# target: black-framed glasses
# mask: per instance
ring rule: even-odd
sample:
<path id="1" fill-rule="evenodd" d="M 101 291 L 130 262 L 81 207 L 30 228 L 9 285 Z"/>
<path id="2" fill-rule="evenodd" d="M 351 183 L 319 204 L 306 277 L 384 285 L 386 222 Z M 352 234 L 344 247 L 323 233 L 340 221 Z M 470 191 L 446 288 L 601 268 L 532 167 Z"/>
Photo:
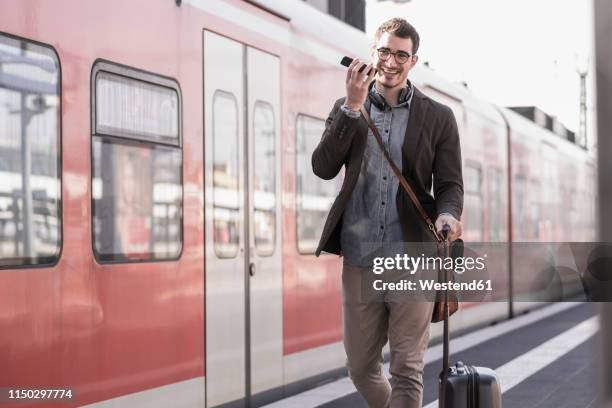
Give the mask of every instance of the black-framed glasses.
<path id="1" fill-rule="evenodd" d="M 390 49 L 383 47 L 377 49 L 378 55 L 381 60 L 385 61 L 389 59 L 392 54 L 394 56 L 395 60 L 398 64 L 403 64 L 407 62 L 412 56 L 412 55 L 406 52 L 399 50 L 401 51 L 392 52 Z"/>

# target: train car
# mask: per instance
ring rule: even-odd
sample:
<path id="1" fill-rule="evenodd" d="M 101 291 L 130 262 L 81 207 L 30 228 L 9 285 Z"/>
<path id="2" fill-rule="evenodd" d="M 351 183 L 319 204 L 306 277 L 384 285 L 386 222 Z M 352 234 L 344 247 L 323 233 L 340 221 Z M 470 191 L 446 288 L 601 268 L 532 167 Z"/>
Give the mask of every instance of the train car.
<path id="1" fill-rule="evenodd" d="M 72 398 L 44 400 L 44 406 L 200 407 L 262 405 L 344 372 L 341 306 L 341 258 L 327 254 L 315 259 L 314 252 L 325 217 L 343 179 L 324 181 L 313 176 L 310 159 L 334 100 L 344 94 L 345 69 L 338 64 L 343 54 L 367 58 L 371 38 L 299 1 L 179 0 L 83 1 L 5 0 L 0 6 L 0 330 L 0 386 L 17 390 L 72 389 Z M 511 240 L 588 240 L 593 239 L 594 159 L 584 150 L 506 109 L 498 108 L 419 65 L 409 77 L 422 91 L 452 108 L 458 121 L 464 158 L 466 240 L 500 243 L 504 254 L 497 270 L 511 282 Z M 509 317 L 514 304 L 506 301 L 467 305 L 452 319 L 459 331 Z M 0 400 L 8 407 L 40 404 L 32 392 L 23 399 Z"/>

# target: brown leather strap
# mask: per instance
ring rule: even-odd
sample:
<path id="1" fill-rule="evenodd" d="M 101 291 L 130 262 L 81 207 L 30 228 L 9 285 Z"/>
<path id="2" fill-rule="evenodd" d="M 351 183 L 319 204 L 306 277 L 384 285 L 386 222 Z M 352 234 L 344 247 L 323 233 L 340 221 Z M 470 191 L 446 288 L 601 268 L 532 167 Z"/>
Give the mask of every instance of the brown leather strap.
<path id="1" fill-rule="evenodd" d="M 395 175 L 417 209 L 430 230 L 438 242 L 442 242 L 443 240 L 437 232 L 433 223 L 420 203 L 416 195 L 401 172 L 396 165 L 385 148 L 382 139 L 369 114 L 363 105 L 360 110 L 368 125 L 375 137 L 378 144 Z"/>

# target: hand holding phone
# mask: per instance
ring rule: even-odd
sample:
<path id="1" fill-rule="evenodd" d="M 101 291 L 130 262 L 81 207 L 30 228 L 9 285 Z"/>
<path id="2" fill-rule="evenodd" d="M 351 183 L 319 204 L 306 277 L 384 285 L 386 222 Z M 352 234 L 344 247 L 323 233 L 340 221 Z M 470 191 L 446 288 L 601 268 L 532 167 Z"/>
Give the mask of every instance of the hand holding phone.
<path id="1" fill-rule="evenodd" d="M 357 58 L 352 60 L 350 57 L 344 57 L 341 61 L 342 65 L 348 66 L 346 81 L 346 99 L 345 103 L 352 111 L 358 111 L 365 102 L 367 96 L 369 85 L 372 81 L 377 71 L 372 64 L 367 64 L 361 61 Z"/>

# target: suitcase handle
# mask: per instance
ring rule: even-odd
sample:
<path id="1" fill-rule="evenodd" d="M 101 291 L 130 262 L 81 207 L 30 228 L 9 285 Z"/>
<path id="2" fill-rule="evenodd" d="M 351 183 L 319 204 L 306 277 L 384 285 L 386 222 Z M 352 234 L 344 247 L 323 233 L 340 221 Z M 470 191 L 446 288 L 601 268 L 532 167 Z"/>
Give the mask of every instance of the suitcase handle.
<path id="1" fill-rule="evenodd" d="M 448 296 L 448 288 L 444 292 L 444 310 L 443 314 L 444 318 L 443 323 L 443 365 L 439 401 L 439 407 L 445 408 L 446 386 L 449 370 L 449 319 Z M 444 252 L 444 257 L 450 257 L 449 248 L 448 235 L 451 229 L 449 225 L 445 224 L 442 228 L 441 234 L 443 238 Z M 444 282 L 448 281 L 447 269 L 444 269 Z"/>
<path id="2" fill-rule="evenodd" d="M 448 238 L 448 234 L 450 233 L 451 229 L 449 225 L 448 224 L 444 224 L 441 231 L 443 239 L 444 240 L 446 241 Z"/>

